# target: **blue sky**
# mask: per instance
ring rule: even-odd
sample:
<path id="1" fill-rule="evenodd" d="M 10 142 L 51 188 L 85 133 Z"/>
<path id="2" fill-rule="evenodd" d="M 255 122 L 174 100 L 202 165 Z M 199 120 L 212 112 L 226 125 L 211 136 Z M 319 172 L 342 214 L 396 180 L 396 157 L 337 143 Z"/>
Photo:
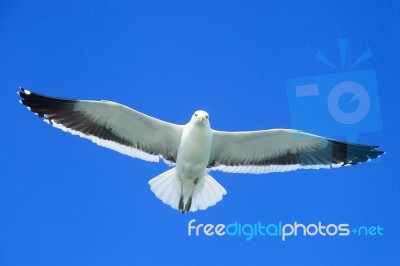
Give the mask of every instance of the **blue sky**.
<path id="1" fill-rule="evenodd" d="M 399 76 L 400 11 L 398 1 L 336 1 L 332 3 L 317 1 L 214 1 L 46 1 L 1 1 L 0 6 L 0 80 L 3 96 L 0 101 L 3 110 L 0 188 L 0 265 L 152 265 L 227 265 L 231 264 L 266 265 L 396 265 L 400 263 L 398 248 L 400 201 L 397 157 L 399 128 Z M 18 85 L 48 95 L 85 99 L 106 99 L 122 103 L 142 112 L 170 122 L 186 124 L 195 109 L 203 109 L 209 112 L 213 129 L 229 131 L 295 127 L 315 133 L 324 132 L 331 137 L 356 140 L 366 144 L 382 145 L 387 154 L 377 162 L 342 169 L 252 175 L 211 173 L 229 192 L 216 206 L 203 211 L 182 215 L 157 199 L 149 189 L 148 180 L 169 169 L 166 165 L 150 163 L 127 157 L 46 125 L 18 103 Z M 188 221 L 195 218 L 197 223 L 226 224 L 235 223 L 298 223 L 350 224 L 351 228 L 361 226 L 382 226 L 384 236 L 290 237 L 286 242 L 277 237 L 255 237 L 247 242 L 243 236 L 187 236 Z M 349 80 L 356 81 L 368 68 L 376 74 L 364 85 L 370 94 L 371 109 L 364 123 L 346 127 L 326 116 L 326 94 L 305 104 L 291 97 L 290 80 L 314 81 L 327 91 L 338 82 Z M 349 40 L 343 69 L 338 42 L 341 38 Z M 374 55 L 352 69 L 348 67 L 369 48 Z M 319 50 L 339 68 L 334 69 L 314 59 Z M 350 113 L 359 107 L 345 98 L 340 104 L 345 111 Z"/>

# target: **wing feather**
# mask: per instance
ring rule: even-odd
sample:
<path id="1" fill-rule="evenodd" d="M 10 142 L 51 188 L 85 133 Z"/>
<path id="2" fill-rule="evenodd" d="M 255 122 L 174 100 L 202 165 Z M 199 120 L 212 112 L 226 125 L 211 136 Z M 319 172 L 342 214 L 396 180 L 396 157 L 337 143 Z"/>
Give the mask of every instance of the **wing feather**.
<path id="1" fill-rule="evenodd" d="M 377 150 L 378 146 L 372 146 L 349 143 L 322 137 L 295 130 L 285 129 L 273 129 L 271 130 L 244 132 L 226 132 L 213 130 L 213 139 L 210 158 L 208 166 L 211 170 L 219 170 L 227 172 L 242 173 L 261 173 L 290 171 L 298 169 L 314 169 L 335 167 L 362 163 L 378 157 L 384 152 Z"/>
<path id="2" fill-rule="evenodd" d="M 98 145 L 106 147 L 127 155 L 145 160 L 158 162 L 160 157 L 172 164 L 176 162 L 177 152 L 183 129 L 183 126 L 165 122 L 138 112 L 126 106 L 110 101 L 94 101 L 67 99 L 51 97 L 31 92 L 22 88 L 18 93 L 22 99 L 20 102 L 40 117 L 44 117 L 46 122 L 65 131 L 91 140 Z"/>

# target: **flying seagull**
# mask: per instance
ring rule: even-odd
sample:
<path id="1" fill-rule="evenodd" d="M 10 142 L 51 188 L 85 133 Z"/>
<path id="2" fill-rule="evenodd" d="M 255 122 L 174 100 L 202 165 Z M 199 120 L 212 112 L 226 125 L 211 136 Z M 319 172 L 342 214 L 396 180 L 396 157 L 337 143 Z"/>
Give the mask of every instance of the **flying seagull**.
<path id="1" fill-rule="evenodd" d="M 95 143 L 132 157 L 154 162 L 159 162 L 162 158 L 167 164 L 176 166 L 149 181 L 150 188 L 160 200 L 183 213 L 190 211 L 204 210 L 220 201 L 227 192 L 215 179 L 208 174 L 209 170 L 217 170 L 233 173 L 250 173 L 255 174 L 290 171 L 300 169 L 318 169 L 353 165 L 374 159 L 385 153 L 376 149 L 380 146 L 371 146 L 344 142 L 290 129 L 277 129 L 243 132 L 225 132 L 211 129 L 208 112 L 197 110 L 186 125 L 179 125 L 163 121 L 144 114 L 118 103 L 108 101 L 80 100 L 51 97 L 39 94 L 20 88 L 19 94 L 21 98 L 20 102 L 40 117 L 44 117 L 44 121 L 59 129 L 90 140 Z"/>

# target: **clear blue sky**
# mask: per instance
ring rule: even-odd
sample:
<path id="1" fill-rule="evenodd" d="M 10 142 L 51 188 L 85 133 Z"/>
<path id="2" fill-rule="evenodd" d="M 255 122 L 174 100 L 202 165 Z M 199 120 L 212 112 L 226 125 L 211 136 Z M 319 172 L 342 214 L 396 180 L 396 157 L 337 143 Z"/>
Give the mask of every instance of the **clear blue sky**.
<path id="1" fill-rule="evenodd" d="M 0 265 L 9 266 L 42 265 L 239 265 L 399 265 L 399 195 L 398 158 L 399 114 L 400 10 L 398 1 L 329 1 L 290 1 L 285 4 L 281 1 L 90 1 L 7 1 L 0 2 L 0 72 L 2 121 L 0 189 Z M 128 105 L 137 110 L 170 122 L 185 124 L 194 110 L 203 109 L 210 113 L 212 128 L 222 130 L 252 130 L 274 128 L 296 128 L 316 132 L 326 132 L 330 137 L 356 139 L 361 143 L 379 145 L 388 153 L 378 162 L 332 170 L 308 171 L 254 175 L 211 173 L 229 192 L 216 206 L 203 211 L 182 215 L 157 199 L 149 189 L 148 180 L 167 170 L 168 166 L 130 158 L 48 126 L 18 103 L 18 85 L 48 95 L 85 99 L 108 99 Z M 304 104 L 290 97 L 289 80 L 312 79 L 331 88 L 340 78 L 357 81 L 360 72 L 337 76 L 349 72 L 349 68 L 369 48 L 374 55 L 352 69 L 356 71 L 373 70 L 377 76 L 371 82 L 377 85 L 370 91 L 372 116 L 363 127 L 344 127 L 353 133 L 350 137 L 343 133 L 343 124 L 329 120 L 326 114 L 326 95 Z M 384 230 L 384 236 L 312 237 L 293 237 L 284 242 L 277 237 L 256 237 L 249 241 L 242 237 L 188 237 L 187 225 L 192 218 L 198 223 L 295 223 L 347 223 L 353 226 L 381 226 Z M 349 39 L 345 62 L 342 70 L 338 39 Z M 334 69 L 314 59 L 319 50 L 339 68 Z M 350 113 L 359 107 L 344 97 L 343 110 Z M 306 117 L 311 113 L 316 114 L 314 122 Z"/>

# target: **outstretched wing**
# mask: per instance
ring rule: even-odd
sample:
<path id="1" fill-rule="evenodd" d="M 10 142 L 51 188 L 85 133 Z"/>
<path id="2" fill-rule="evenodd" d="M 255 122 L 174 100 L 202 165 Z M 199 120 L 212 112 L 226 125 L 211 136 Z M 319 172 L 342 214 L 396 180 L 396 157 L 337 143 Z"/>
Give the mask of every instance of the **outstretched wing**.
<path id="1" fill-rule="evenodd" d="M 127 155 L 149 161 L 159 162 L 160 157 L 172 163 L 176 161 L 177 152 L 183 129 L 183 126 L 165 122 L 141 113 L 123 105 L 109 101 L 96 101 L 65 99 L 46 96 L 31 92 L 22 88 L 18 93 L 22 99 L 20 102 L 40 117 L 44 117 L 46 122 L 67 132 L 89 139 L 98 145 L 106 147 Z"/>
<path id="2" fill-rule="evenodd" d="M 229 132 L 213 131 L 213 139 L 210 160 L 207 168 L 214 170 L 220 170 L 225 172 L 244 173 L 257 173 L 280 172 L 301 169 L 314 169 L 336 167 L 347 165 L 353 165 L 364 162 L 379 157 L 383 152 L 375 149 L 379 146 L 370 146 L 343 142 L 314 135 L 295 130 L 283 129 L 275 129 L 271 130 L 246 132 Z"/>

